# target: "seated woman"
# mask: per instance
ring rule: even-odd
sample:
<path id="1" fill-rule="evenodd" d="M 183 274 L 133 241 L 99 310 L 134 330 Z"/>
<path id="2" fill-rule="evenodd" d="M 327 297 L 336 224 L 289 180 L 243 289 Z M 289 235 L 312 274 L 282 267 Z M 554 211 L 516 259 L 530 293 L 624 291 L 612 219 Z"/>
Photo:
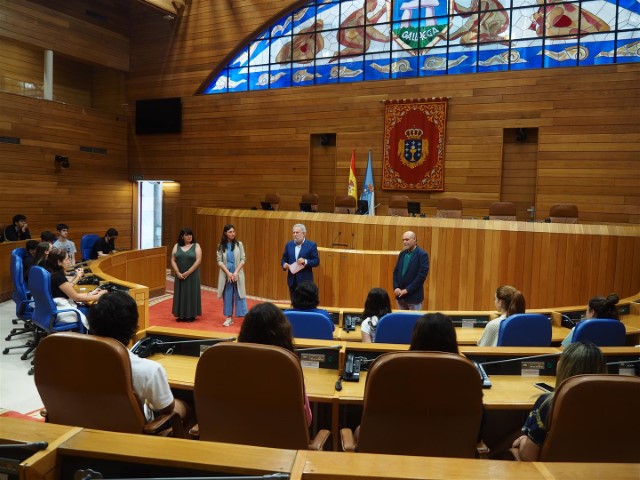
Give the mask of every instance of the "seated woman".
<path id="1" fill-rule="evenodd" d="M 130 359 L 134 392 L 144 403 L 144 410 L 145 418 L 149 421 L 154 418 L 154 412 L 169 414 L 175 410 L 180 416 L 186 429 L 193 424 L 193 417 L 191 409 L 187 404 L 178 399 L 174 399 L 163 367 L 157 362 L 137 356 L 127 349 Z M 131 296 L 123 292 L 115 292 L 104 295 L 89 311 L 89 334 L 116 339 L 126 347 L 134 337 L 138 329 L 138 310 L 136 302 Z"/>
<path id="2" fill-rule="evenodd" d="M 417 320 L 413 330 L 411 343 L 409 351 L 435 351 L 459 354 L 456 332 L 451 319 L 447 316 L 441 313 L 430 313 L 424 315 Z"/>
<path id="3" fill-rule="evenodd" d="M 76 291 L 73 286 L 83 275 L 82 269 L 77 270 L 74 277 L 70 280 L 65 276 L 65 272 L 70 266 L 70 259 L 66 251 L 58 248 L 51 248 L 44 264 L 45 268 L 51 273 L 51 291 L 53 299 L 59 309 L 70 308 L 77 309 L 81 314 L 81 320 L 84 326 L 88 328 L 88 324 L 86 316 L 87 310 L 83 308 L 78 309 L 75 302 L 92 302 L 96 300 L 106 293 L 106 290 L 97 288 L 89 293 L 81 293 Z M 77 315 L 73 312 L 65 312 L 58 315 L 58 321 L 65 323 L 72 323 L 77 321 Z"/>
<path id="4" fill-rule="evenodd" d="M 558 361 L 556 379 L 556 389 L 566 379 L 576 375 L 587 374 L 607 374 L 606 360 L 599 348 L 593 344 L 589 343 L 576 342 L 569 345 L 563 352 Z M 522 429 L 524 434 L 514 441 L 513 447 L 517 452 L 519 459 L 525 461 L 536 461 L 546 436 L 546 422 L 553 401 L 554 393 L 542 394 L 537 400 Z"/>
<path id="5" fill-rule="evenodd" d="M 278 346 L 287 350 L 295 354 L 293 343 L 293 335 L 291 325 L 281 310 L 271 303 L 263 303 L 255 306 L 247 313 L 242 324 L 238 338 L 238 342 L 244 342 Z M 311 426 L 312 414 L 306 392 L 304 396 L 305 412 L 308 426 Z"/>
<path id="6" fill-rule="evenodd" d="M 45 267 L 46 258 L 47 258 L 49 251 L 53 248 L 51 244 L 47 242 L 39 242 L 36 248 L 33 261 L 33 266 L 38 266 Z"/>
<path id="7" fill-rule="evenodd" d="M 619 320 L 619 313 L 617 305 L 619 301 L 619 296 L 613 292 L 606 297 L 600 296 L 593 297 L 589 300 L 585 318 L 590 319 L 594 318 Z M 575 327 L 573 327 L 567 336 L 562 342 L 562 346 L 565 347 L 572 343 Z"/>
<path id="8" fill-rule="evenodd" d="M 362 342 L 369 343 L 375 341 L 375 335 L 379 319 L 392 311 L 391 306 L 390 298 L 387 292 L 381 288 L 372 288 L 369 292 L 365 301 L 363 316 L 364 320 L 361 325 L 361 330 Z"/>
<path id="9" fill-rule="evenodd" d="M 496 308 L 501 315 L 497 318 L 488 322 L 481 337 L 476 344 L 479 346 L 497 346 L 499 330 L 501 321 L 515 314 L 520 314 L 525 313 L 526 306 L 524 297 L 520 291 L 513 287 L 508 285 L 498 287 L 495 294 L 495 304 Z"/>
<path id="10" fill-rule="evenodd" d="M 292 308 L 288 311 L 300 311 L 320 313 L 324 315 L 332 321 L 330 313 L 326 310 L 317 308 L 319 301 L 319 290 L 315 283 L 306 280 L 297 286 L 292 296 Z"/>

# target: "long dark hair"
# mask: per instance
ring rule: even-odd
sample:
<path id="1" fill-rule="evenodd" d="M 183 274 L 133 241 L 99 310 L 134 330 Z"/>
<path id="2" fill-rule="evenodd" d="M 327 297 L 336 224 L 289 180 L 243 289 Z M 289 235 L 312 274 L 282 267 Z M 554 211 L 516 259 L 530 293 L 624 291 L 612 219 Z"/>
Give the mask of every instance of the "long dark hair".
<path id="1" fill-rule="evenodd" d="M 219 252 L 223 252 L 226 250 L 228 241 L 226 234 L 231 229 L 235 229 L 234 225 L 228 224 L 223 227 L 223 231 L 221 239 L 218 248 Z M 237 238 L 234 238 L 231 242 L 231 251 L 233 251 L 238 242 Z"/>
<path id="2" fill-rule="evenodd" d="M 47 256 L 47 252 L 52 248 L 50 243 L 46 242 L 38 242 L 37 246 L 35 251 L 33 265 L 36 266 L 44 266 L 46 261 Z"/>
<path id="3" fill-rule="evenodd" d="M 383 316 L 391 312 L 391 302 L 388 293 L 382 288 L 372 288 L 369 292 L 365 301 L 363 315 L 363 319 L 370 318 L 376 316 L 379 320 Z"/>
<path id="4" fill-rule="evenodd" d="M 183 227 L 180 231 L 177 242 L 179 246 L 183 246 L 185 245 L 184 238 L 182 238 L 186 235 L 192 235 L 192 244 L 196 244 L 196 240 L 195 235 L 190 227 Z"/>
<path id="5" fill-rule="evenodd" d="M 597 296 L 590 299 L 588 305 L 589 309 L 593 310 L 595 314 L 594 318 L 613 319 L 619 320 L 619 313 L 617 305 L 619 301 L 619 296 L 613 292 L 606 297 L 601 296 Z"/>
<path id="6" fill-rule="evenodd" d="M 292 328 L 290 323 L 281 310 L 271 303 L 266 302 L 255 306 L 248 312 L 243 321 L 238 339 L 239 342 L 255 343 L 262 344 L 279 346 L 288 350 L 294 353 Z"/>
<path id="7" fill-rule="evenodd" d="M 424 315 L 417 320 L 413 330 L 411 344 L 409 350 L 426 351 L 436 351 L 454 353 L 459 354 L 456 332 L 451 319 L 447 316 L 441 313 L 430 313 Z"/>
<path id="8" fill-rule="evenodd" d="M 49 272 L 53 273 L 59 271 L 64 271 L 64 267 L 59 263 L 66 259 L 68 255 L 65 249 L 56 248 L 52 248 L 49 252 L 45 262 L 44 261 L 44 266 Z"/>

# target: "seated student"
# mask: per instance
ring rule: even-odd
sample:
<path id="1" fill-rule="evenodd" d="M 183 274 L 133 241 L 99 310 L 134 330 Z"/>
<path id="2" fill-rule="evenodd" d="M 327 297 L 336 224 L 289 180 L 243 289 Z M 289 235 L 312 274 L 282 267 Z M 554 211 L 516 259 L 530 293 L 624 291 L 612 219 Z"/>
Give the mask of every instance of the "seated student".
<path id="1" fill-rule="evenodd" d="M 435 351 L 459 354 L 456 332 L 451 319 L 447 316 L 441 313 L 430 313 L 424 315 L 417 320 L 412 333 L 412 338 L 409 350 L 414 351 Z"/>
<path id="2" fill-rule="evenodd" d="M 31 235 L 28 228 L 27 219 L 23 214 L 18 214 L 13 217 L 13 221 L 11 225 L 7 225 L 4 230 L 4 237 L 5 241 L 13 241 L 26 240 L 31 239 Z"/>
<path id="3" fill-rule="evenodd" d="M 26 285 L 28 279 L 28 275 L 30 268 L 34 265 L 35 254 L 39 243 L 35 240 L 28 240 L 26 243 L 26 255 L 22 258 L 23 273 L 23 277 Z"/>
<path id="4" fill-rule="evenodd" d="M 42 232 L 40 236 L 41 242 L 46 242 L 51 244 L 52 245 L 54 244 L 56 240 L 56 236 L 50 231 L 47 230 Z"/>
<path id="5" fill-rule="evenodd" d="M 103 238 L 97 240 L 92 249 L 90 257 L 92 259 L 96 259 L 100 257 L 107 256 L 113 252 L 115 252 L 115 241 L 118 236 L 118 231 L 114 228 L 109 228 L 105 234 Z"/>
<path id="6" fill-rule="evenodd" d="M 556 390 L 565 379 L 576 375 L 587 374 L 607 374 L 607 367 L 605 357 L 597 346 L 591 343 L 576 342 L 569 345 L 563 352 L 558 361 L 556 377 Z M 513 442 L 513 448 L 517 450 L 519 458 L 524 461 L 536 461 L 546 436 L 546 422 L 553 400 L 554 393 L 540 395 L 521 430 L 525 433 Z"/>
<path id="7" fill-rule="evenodd" d="M 190 427 L 193 423 L 193 416 L 190 408 L 185 402 L 174 398 L 169 385 L 164 368 L 157 362 L 139 357 L 127 349 L 131 364 L 133 387 L 135 393 L 144 403 L 145 418 L 149 421 L 154 418 L 154 412 L 169 414 L 175 411 L 179 413 L 185 427 Z M 88 319 L 89 323 L 89 334 L 112 338 L 121 342 L 126 348 L 137 332 L 139 315 L 136 301 L 129 295 L 123 292 L 114 292 L 104 295 L 90 310 Z"/>
<path id="8" fill-rule="evenodd" d="M 56 248 L 52 248 L 48 255 L 45 263 L 45 267 L 51 274 L 51 291 L 53 299 L 59 309 L 72 308 L 80 311 L 81 320 L 85 327 L 88 327 L 86 316 L 88 308 L 78 308 L 75 302 L 92 302 L 108 292 L 98 288 L 89 293 L 81 293 L 76 291 L 73 286 L 83 275 L 82 269 L 77 269 L 75 275 L 71 281 L 65 276 L 65 272 L 71 265 L 66 251 Z M 72 323 L 77 321 L 77 315 L 73 312 L 65 312 L 58 315 L 58 321 L 65 323 Z"/>
<path id="9" fill-rule="evenodd" d="M 68 239 L 68 232 L 69 228 L 66 224 L 62 223 L 56 226 L 56 230 L 58 231 L 58 237 L 53 246 L 57 248 L 64 249 L 67 253 L 71 259 L 71 264 L 76 264 L 76 259 L 75 257 L 77 250 L 74 242 Z"/>
<path id="10" fill-rule="evenodd" d="M 310 281 L 306 281 L 299 284 L 294 291 L 292 297 L 292 308 L 288 311 L 300 311 L 320 313 L 324 315 L 331 320 L 331 314 L 326 310 L 317 308 L 319 301 L 319 293 L 317 285 Z"/>
<path id="11" fill-rule="evenodd" d="M 606 297 L 600 296 L 593 297 L 589 300 L 586 312 L 586 319 L 598 318 L 603 319 L 612 319 L 619 320 L 619 313 L 617 305 L 619 301 L 619 296 L 613 292 Z M 561 346 L 566 347 L 572 343 L 575 327 L 573 327 L 567 336 L 562 342 Z"/>
<path id="12" fill-rule="evenodd" d="M 295 353 L 293 345 L 293 335 L 291 325 L 281 310 L 274 305 L 267 302 L 255 306 L 247 313 L 242 324 L 238 338 L 238 342 L 254 343 L 261 344 L 278 346 Z M 306 392 L 304 397 L 305 411 L 308 426 L 311 426 L 312 414 Z"/>
<path id="13" fill-rule="evenodd" d="M 361 330 L 362 342 L 369 343 L 375 341 L 376 328 L 381 317 L 392 312 L 390 298 L 386 290 L 379 288 L 372 288 L 369 292 L 365 301 L 364 310 L 362 315 L 364 319 L 361 325 Z"/>
<path id="14" fill-rule="evenodd" d="M 495 306 L 501 315 L 497 318 L 488 322 L 481 337 L 476 344 L 479 346 L 497 346 L 498 337 L 500 324 L 502 320 L 513 315 L 525 313 L 526 306 L 524 297 L 520 291 L 513 287 L 507 285 L 498 287 L 495 294 Z"/>
<path id="15" fill-rule="evenodd" d="M 38 266 L 45 267 L 46 258 L 47 258 L 49 251 L 53 248 L 51 244 L 47 242 L 38 242 L 34 255 L 33 266 Z"/>

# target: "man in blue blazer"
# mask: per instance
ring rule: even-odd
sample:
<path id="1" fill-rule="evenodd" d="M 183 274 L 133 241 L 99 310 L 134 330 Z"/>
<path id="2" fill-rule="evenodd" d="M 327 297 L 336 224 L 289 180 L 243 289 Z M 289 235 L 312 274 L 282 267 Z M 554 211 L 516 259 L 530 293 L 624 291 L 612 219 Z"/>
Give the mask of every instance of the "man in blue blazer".
<path id="1" fill-rule="evenodd" d="M 285 246 L 281 262 L 282 269 L 288 272 L 288 276 L 287 280 L 291 298 L 293 297 L 293 293 L 297 286 L 305 281 L 309 281 L 313 282 L 313 277 L 312 268 L 318 266 L 320 262 L 316 243 L 306 239 L 306 227 L 302 224 L 295 224 L 292 229 L 293 235 L 293 240 L 288 242 Z"/>
<path id="2" fill-rule="evenodd" d="M 398 308 L 404 310 L 422 310 L 422 304 L 424 300 L 424 286 L 429 270 L 429 258 L 427 253 L 417 245 L 417 238 L 415 232 L 408 231 L 403 234 L 402 239 L 404 250 L 400 252 L 396 265 L 393 272 L 393 286 Z"/>

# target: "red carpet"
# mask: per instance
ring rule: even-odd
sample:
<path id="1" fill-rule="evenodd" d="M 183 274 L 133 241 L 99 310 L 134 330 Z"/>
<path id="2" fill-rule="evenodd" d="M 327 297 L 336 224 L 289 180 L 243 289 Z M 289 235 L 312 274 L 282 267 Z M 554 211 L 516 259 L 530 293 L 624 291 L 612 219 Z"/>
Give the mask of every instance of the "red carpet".
<path id="1" fill-rule="evenodd" d="M 223 323 L 226 317 L 223 314 L 223 304 L 222 299 L 218 299 L 217 295 L 217 291 L 209 287 L 203 287 L 201 291 L 202 307 L 203 314 L 193 322 L 177 322 L 175 318 L 172 314 L 172 308 L 173 300 L 172 295 L 174 282 L 167 280 L 167 295 L 155 299 L 151 299 L 150 305 L 149 322 L 149 326 L 156 326 L 173 327 L 187 329 L 230 332 L 235 334 L 239 333 L 243 318 L 234 317 L 234 324 L 229 327 L 224 327 Z M 257 304 L 262 303 L 262 300 L 247 298 L 247 307 L 250 309 Z"/>

